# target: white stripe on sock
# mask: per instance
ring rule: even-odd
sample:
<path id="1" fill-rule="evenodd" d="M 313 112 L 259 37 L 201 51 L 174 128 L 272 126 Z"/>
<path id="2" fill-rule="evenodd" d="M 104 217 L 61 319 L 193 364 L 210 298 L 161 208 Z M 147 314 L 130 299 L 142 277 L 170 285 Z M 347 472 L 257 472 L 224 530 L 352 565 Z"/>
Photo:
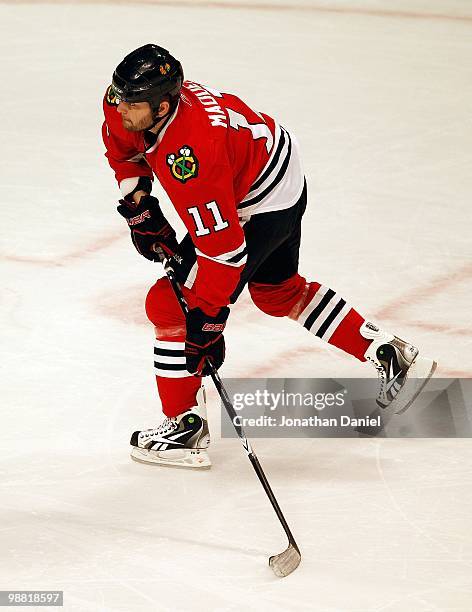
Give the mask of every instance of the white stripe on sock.
<path id="1" fill-rule="evenodd" d="M 157 339 L 155 340 L 155 344 L 154 346 L 159 349 L 176 350 L 178 350 L 183 351 L 185 347 L 185 342 L 181 341 L 172 342 L 170 341 L 165 341 Z"/>
<path id="2" fill-rule="evenodd" d="M 169 356 L 157 354 L 154 354 L 154 361 L 160 363 L 180 365 L 186 363 L 186 359 L 184 355 L 180 356 Z"/>
<path id="3" fill-rule="evenodd" d="M 321 285 L 317 292 L 316 292 L 311 300 L 305 308 L 301 313 L 297 319 L 300 324 L 303 325 L 308 317 L 318 305 L 321 301 L 329 289 L 328 287 Z"/>
<path id="4" fill-rule="evenodd" d="M 325 341 L 328 342 L 335 331 L 342 321 L 347 315 L 350 311 L 352 307 L 348 304 L 345 304 L 321 338 Z"/>
<path id="5" fill-rule="evenodd" d="M 341 298 L 335 293 L 334 295 L 326 305 L 324 309 L 310 327 L 309 331 L 315 335 L 336 306 Z"/>

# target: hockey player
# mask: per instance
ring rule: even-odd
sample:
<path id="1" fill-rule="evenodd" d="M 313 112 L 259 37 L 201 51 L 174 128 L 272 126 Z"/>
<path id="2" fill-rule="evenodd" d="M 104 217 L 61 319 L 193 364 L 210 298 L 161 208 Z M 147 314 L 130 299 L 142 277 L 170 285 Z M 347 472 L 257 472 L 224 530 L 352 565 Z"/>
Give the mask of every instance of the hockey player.
<path id="1" fill-rule="evenodd" d="M 435 361 L 419 356 L 417 348 L 367 321 L 335 291 L 315 281 L 308 281 L 298 273 L 301 221 L 307 202 L 307 190 L 295 137 L 267 114 L 256 112 L 236 96 L 184 79 L 181 65 L 167 50 L 150 43 L 128 54 L 116 69 L 104 99 L 103 137 L 107 156 L 123 196 L 117 211 L 126 219 L 136 251 L 149 260 L 159 260 L 154 249 L 157 244 L 170 258 L 191 310 L 185 319 L 166 277 L 161 279 L 150 289 L 146 301 L 146 312 L 155 329 L 154 363 L 158 390 L 166 419 L 156 428 L 132 433 L 132 458 L 143 462 L 191 467 L 210 467 L 208 452 L 209 436 L 202 379 L 207 374 L 205 363 L 208 358 L 219 369 L 225 357 L 224 330 L 230 309 L 247 283 L 253 303 L 267 315 L 291 318 L 322 340 L 376 367 L 381 380 L 377 403 L 384 408 L 394 402 L 399 410 L 405 409 L 436 368 Z M 151 192 L 154 175 L 168 195 L 189 233 L 180 244 Z M 404 381 L 412 378 L 424 379 L 410 391 Z"/>

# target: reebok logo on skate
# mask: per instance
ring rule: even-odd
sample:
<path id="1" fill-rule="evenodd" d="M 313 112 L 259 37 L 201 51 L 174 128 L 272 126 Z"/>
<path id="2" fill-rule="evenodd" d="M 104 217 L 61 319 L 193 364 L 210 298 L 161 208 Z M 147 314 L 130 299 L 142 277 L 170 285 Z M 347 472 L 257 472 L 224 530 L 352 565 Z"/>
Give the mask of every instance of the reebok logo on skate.
<path id="1" fill-rule="evenodd" d="M 386 391 L 389 391 L 394 384 L 401 373 L 401 371 L 400 371 L 390 380 L 386 386 Z"/>
<path id="2" fill-rule="evenodd" d="M 390 360 L 389 367 L 388 376 L 389 380 L 396 379 L 401 372 L 402 370 L 400 369 L 395 375 L 395 371 L 394 367 L 396 363 L 394 359 L 393 358 Z"/>

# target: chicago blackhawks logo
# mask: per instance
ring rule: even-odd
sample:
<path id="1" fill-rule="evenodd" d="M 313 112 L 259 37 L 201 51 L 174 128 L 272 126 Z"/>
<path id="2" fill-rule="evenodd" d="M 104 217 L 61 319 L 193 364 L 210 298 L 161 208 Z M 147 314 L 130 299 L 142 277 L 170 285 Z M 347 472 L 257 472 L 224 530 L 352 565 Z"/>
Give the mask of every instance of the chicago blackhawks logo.
<path id="1" fill-rule="evenodd" d="M 196 178 L 198 174 L 199 163 L 190 146 L 184 144 L 179 150 L 178 154 L 174 154 L 172 153 L 167 155 L 167 163 L 169 164 L 171 173 L 173 177 L 183 183 L 192 178 Z"/>
<path id="2" fill-rule="evenodd" d="M 117 106 L 119 102 L 116 95 L 112 85 L 110 85 L 107 90 L 106 95 L 106 101 L 109 105 L 116 106 Z"/>

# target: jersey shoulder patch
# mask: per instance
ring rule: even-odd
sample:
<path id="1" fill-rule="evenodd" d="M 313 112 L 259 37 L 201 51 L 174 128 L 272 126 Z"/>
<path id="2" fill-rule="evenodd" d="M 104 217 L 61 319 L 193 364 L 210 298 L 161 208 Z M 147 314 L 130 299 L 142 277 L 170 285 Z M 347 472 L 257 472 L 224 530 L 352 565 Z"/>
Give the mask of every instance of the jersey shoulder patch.
<path id="1" fill-rule="evenodd" d="M 111 85 L 107 88 L 107 90 L 105 96 L 105 100 L 108 105 L 113 106 L 118 106 L 118 101 L 116 96 Z"/>

